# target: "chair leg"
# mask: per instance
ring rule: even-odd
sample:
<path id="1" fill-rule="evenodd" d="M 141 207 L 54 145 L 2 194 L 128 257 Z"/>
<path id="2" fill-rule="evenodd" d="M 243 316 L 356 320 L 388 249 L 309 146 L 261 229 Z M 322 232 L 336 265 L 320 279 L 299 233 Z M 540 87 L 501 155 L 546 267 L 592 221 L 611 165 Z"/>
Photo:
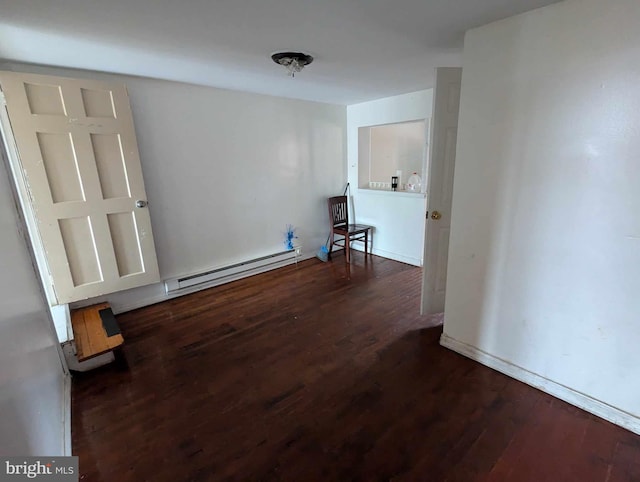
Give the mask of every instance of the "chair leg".
<path id="1" fill-rule="evenodd" d="M 365 259 L 368 253 L 368 230 L 366 230 L 365 233 Z"/>
<path id="2" fill-rule="evenodd" d="M 349 263 L 350 263 L 350 239 L 349 235 L 346 235 L 345 238 L 345 252 L 346 262 Z"/>
<path id="3" fill-rule="evenodd" d="M 328 258 L 331 259 L 332 247 L 333 249 L 334 241 L 334 236 L 333 231 L 330 235 L 330 240 L 328 254 Z"/>

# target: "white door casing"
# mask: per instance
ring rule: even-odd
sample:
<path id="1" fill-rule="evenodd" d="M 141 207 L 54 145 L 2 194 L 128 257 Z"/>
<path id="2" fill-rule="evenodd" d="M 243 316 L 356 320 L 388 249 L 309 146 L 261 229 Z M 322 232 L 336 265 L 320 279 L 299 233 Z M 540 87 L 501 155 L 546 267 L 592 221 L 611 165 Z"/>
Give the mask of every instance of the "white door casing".
<path id="1" fill-rule="evenodd" d="M 444 311 L 447 268 L 453 185 L 456 150 L 458 119 L 460 99 L 462 68 L 436 68 L 436 84 L 434 91 L 429 162 L 427 180 L 427 220 L 425 224 L 425 239 L 421 313 L 427 315 Z"/>
<path id="2" fill-rule="evenodd" d="M 21 173 L 28 189 L 31 205 L 53 285 L 57 303 L 67 303 L 160 281 L 137 143 L 127 91 L 123 85 L 94 81 L 0 71 L 0 87 L 4 95 L 12 133 L 18 152 Z M 143 207 L 136 207 L 137 201 L 142 201 Z"/>

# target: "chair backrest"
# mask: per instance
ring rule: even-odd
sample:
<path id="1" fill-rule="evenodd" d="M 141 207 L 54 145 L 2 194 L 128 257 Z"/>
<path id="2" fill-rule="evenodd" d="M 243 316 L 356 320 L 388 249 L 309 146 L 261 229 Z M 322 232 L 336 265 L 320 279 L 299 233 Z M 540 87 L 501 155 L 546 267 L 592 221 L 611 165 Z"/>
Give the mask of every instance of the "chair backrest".
<path id="1" fill-rule="evenodd" d="M 330 223 L 332 228 L 339 227 L 344 227 L 348 226 L 348 213 L 347 196 L 336 196 L 328 199 L 328 204 Z"/>

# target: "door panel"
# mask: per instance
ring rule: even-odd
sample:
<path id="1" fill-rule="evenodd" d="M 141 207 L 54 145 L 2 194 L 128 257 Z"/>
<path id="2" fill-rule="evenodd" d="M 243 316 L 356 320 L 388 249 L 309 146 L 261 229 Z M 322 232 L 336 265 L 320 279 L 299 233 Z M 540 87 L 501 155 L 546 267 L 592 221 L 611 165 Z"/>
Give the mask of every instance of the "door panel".
<path id="1" fill-rule="evenodd" d="M 66 256 L 68 261 L 73 284 L 77 286 L 103 281 L 99 256 L 96 250 L 95 236 L 92 228 L 90 219 L 87 215 L 86 217 L 69 218 L 61 219 L 58 221 Z M 77 249 L 77 246 L 86 245 L 86 249 Z"/>
<path id="2" fill-rule="evenodd" d="M 92 134 L 90 135 L 93 152 L 97 167 L 102 194 L 104 199 L 121 198 L 129 198 L 131 194 L 129 183 L 127 178 L 126 163 L 123 153 L 121 139 L 118 134 Z"/>
<path id="3" fill-rule="evenodd" d="M 131 213 L 114 213 L 108 215 L 108 220 L 111 237 L 113 241 L 116 259 L 119 275 L 121 277 L 133 275 L 144 272 L 144 264 L 143 257 L 138 240 L 135 218 Z M 130 248 L 137 246 L 137 249 Z"/>
<path id="4" fill-rule="evenodd" d="M 432 124 L 428 173 L 427 205 L 429 215 L 437 211 L 441 215 L 438 219 L 428 216 L 426 224 L 421 313 L 425 315 L 444 311 L 447 267 L 452 198 L 457 136 L 458 117 L 462 68 L 437 68 L 436 73 L 436 85 L 434 92 Z"/>
<path id="5" fill-rule="evenodd" d="M 45 115 L 66 116 L 67 114 L 65 109 L 61 91 L 59 86 L 55 85 L 50 85 L 39 83 L 24 82 L 24 85 L 26 98 L 28 102 L 29 112 L 35 115 Z"/>
<path id="6" fill-rule="evenodd" d="M 51 133 L 37 132 L 36 135 L 41 157 L 44 165 L 45 174 L 51 193 L 52 203 L 57 203 L 75 201 L 85 201 L 78 167 L 76 160 L 72 137 L 69 133 Z"/>
<path id="7" fill-rule="evenodd" d="M 106 118 L 116 118 L 116 113 L 114 109 L 114 102 L 111 90 L 107 90 L 86 88 L 81 88 L 81 93 L 85 114 L 87 117 Z"/>
<path id="8" fill-rule="evenodd" d="M 58 302 L 65 303 L 160 281 L 148 208 L 136 208 L 136 200 L 147 200 L 128 97 L 125 86 L 101 82 L 6 72 L 0 72 L 0 84 L 6 100 L 6 106 L 19 154 L 22 172 L 29 190 L 34 211 Z"/>

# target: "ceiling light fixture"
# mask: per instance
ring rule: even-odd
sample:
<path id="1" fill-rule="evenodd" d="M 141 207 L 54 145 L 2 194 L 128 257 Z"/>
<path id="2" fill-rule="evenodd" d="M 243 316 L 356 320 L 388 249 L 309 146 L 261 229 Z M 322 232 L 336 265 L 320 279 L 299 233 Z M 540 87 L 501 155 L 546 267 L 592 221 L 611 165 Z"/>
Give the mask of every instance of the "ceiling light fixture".
<path id="1" fill-rule="evenodd" d="M 296 73 L 300 72 L 304 67 L 313 62 L 313 56 L 299 52 L 278 52 L 271 56 L 272 60 L 276 63 L 283 66 L 287 69 L 289 76 L 294 77 Z"/>

